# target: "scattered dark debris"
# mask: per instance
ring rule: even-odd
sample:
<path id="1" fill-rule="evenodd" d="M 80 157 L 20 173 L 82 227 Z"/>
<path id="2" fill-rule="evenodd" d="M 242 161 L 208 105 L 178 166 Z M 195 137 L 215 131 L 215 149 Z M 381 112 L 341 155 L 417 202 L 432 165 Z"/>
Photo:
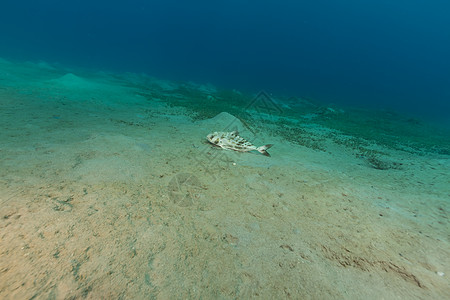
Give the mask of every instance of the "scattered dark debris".
<path id="1" fill-rule="evenodd" d="M 281 247 L 280 248 L 291 251 L 292 252 L 294 251 L 292 247 L 290 245 L 284 244 L 279 246 Z"/>
<path id="2" fill-rule="evenodd" d="M 324 256 L 328 259 L 337 263 L 341 266 L 345 268 L 351 267 L 359 269 L 366 272 L 372 272 L 376 269 L 395 274 L 400 277 L 406 281 L 416 285 L 421 288 L 426 288 L 423 283 L 412 271 L 401 265 L 399 265 L 392 261 L 388 261 L 380 260 L 370 257 L 359 256 L 355 254 L 350 250 L 345 248 L 343 249 L 337 249 L 323 245 L 321 246 Z"/>
<path id="3" fill-rule="evenodd" d="M 127 121 L 123 120 L 118 120 L 110 118 L 110 121 L 115 122 L 113 123 L 121 124 L 129 126 L 144 127 L 144 128 L 147 127 L 146 125 L 136 122 Z"/>
<path id="4" fill-rule="evenodd" d="M 286 123 L 286 121 L 277 121 L 276 124 L 278 128 L 274 130 L 274 134 L 281 136 L 288 141 L 294 144 L 300 145 L 317 151 L 321 151 L 326 152 L 326 150 L 323 145 L 325 139 L 319 136 L 315 135 L 311 133 L 306 130 L 299 127 L 295 127 L 295 125 Z"/>
<path id="5" fill-rule="evenodd" d="M 239 241 L 240 240 L 236 237 L 228 233 L 222 236 L 222 241 L 223 241 L 231 245 L 237 245 Z"/>
<path id="6" fill-rule="evenodd" d="M 380 157 L 376 155 L 370 155 L 366 157 L 366 158 L 371 167 L 372 167 L 379 170 L 400 169 L 403 164 L 401 163 L 396 162 L 383 159 Z"/>
<path id="7" fill-rule="evenodd" d="M 70 203 L 73 199 L 73 196 L 70 196 L 61 201 L 58 197 L 51 199 L 54 201 L 55 205 L 53 208 L 53 210 L 58 211 L 69 212 L 73 209 L 73 205 Z"/>

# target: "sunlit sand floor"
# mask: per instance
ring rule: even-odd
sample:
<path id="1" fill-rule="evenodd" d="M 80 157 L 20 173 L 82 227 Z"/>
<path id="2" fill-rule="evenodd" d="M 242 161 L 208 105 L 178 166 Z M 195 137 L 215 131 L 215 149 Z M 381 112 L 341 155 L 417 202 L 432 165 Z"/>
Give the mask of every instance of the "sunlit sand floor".
<path id="1" fill-rule="evenodd" d="M 405 150 L 372 144 L 371 155 L 362 155 L 345 142 L 349 137 L 311 121 L 303 130 L 321 143 L 308 147 L 278 134 L 279 129 L 268 114 L 262 114 L 257 126 L 243 122 L 224 111 L 213 118 L 193 118 L 188 106 L 170 105 L 170 99 L 194 101 L 179 93 L 178 84 L 139 75 L 80 71 L 53 67 L 45 63 L 12 63 L 0 60 L 0 299 L 125 298 L 129 299 L 246 298 L 277 299 L 450 299 L 450 235 L 448 215 L 450 208 L 450 155 L 441 152 Z M 258 146 L 272 142 L 271 157 L 251 153 L 241 153 L 219 149 L 205 143 L 208 132 L 237 129 Z M 198 85 L 197 90 L 212 102 L 217 101 L 213 88 Z M 260 112 L 248 107 L 256 120 Z"/>

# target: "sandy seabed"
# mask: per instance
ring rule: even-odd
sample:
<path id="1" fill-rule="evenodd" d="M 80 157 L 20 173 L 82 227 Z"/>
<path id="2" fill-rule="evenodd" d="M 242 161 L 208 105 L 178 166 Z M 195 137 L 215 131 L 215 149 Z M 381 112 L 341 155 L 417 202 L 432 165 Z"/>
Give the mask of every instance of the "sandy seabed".
<path id="1" fill-rule="evenodd" d="M 343 145 L 328 142 L 326 151 L 319 151 L 292 143 L 272 133 L 261 131 L 253 139 L 257 146 L 272 142 L 271 157 L 218 149 L 205 143 L 206 134 L 228 128 L 230 124 L 245 134 L 246 126 L 225 111 L 212 119 L 194 121 L 183 108 L 169 106 L 164 99 L 143 97 L 141 88 L 132 83 L 140 79 L 138 75 L 119 76 L 102 72 L 85 73 L 51 66 L 45 63 L 13 63 L 1 60 L 0 69 L 0 299 L 249 299 L 450 299 L 450 231 L 448 215 L 450 208 L 450 162 L 448 154 L 418 153 L 382 148 L 400 165 L 396 168 L 376 169 Z M 169 97 L 180 97 L 174 91 L 174 83 L 148 78 Z"/>

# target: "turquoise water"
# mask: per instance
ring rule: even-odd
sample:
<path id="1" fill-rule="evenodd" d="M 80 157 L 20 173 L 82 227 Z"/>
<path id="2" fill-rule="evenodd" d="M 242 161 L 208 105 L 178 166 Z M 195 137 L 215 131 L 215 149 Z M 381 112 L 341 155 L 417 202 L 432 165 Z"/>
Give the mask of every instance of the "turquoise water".
<path id="1" fill-rule="evenodd" d="M 185 3 L 178 1 L 152 1 L 134 0 L 126 4 L 115 1 L 81 1 L 69 3 L 49 0 L 19 2 L 6 1 L 0 13 L 1 57 L 12 59 L 57 62 L 76 67 L 91 67 L 113 71 L 142 72 L 161 78 L 214 84 L 216 86 L 256 93 L 262 90 L 288 96 L 311 98 L 322 102 L 381 109 L 386 108 L 443 122 L 449 119 L 450 44 L 447 29 L 450 25 L 447 13 L 449 3 L 438 1 L 430 4 L 418 0 L 393 2 L 389 0 L 361 2 L 316 1 L 312 3 L 285 2 L 281 4 L 270 1 L 243 4 L 239 1 L 228 1 L 225 5 L 203 1 Z"/>

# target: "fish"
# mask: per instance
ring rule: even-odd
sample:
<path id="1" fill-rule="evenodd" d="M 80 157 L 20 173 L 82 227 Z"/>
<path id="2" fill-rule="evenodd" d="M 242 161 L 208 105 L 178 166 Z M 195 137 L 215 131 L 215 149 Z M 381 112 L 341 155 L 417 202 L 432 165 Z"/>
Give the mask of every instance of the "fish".
<path id="1" fill-rule="evenodd" d="M 216 146 L 226 149 L 242 152 L 257 151 L 266 156 L 270 156 L 270 154 L 266 151 L 273 146 L 273 144 L 269 144 L 257 147 L 248 141 L 241 137 L 239 135 L 238 131 L 234 131 L 230 132 L 215 132 L 208 134 L 206 138 L 207 138 L 208 142 Z"/>

